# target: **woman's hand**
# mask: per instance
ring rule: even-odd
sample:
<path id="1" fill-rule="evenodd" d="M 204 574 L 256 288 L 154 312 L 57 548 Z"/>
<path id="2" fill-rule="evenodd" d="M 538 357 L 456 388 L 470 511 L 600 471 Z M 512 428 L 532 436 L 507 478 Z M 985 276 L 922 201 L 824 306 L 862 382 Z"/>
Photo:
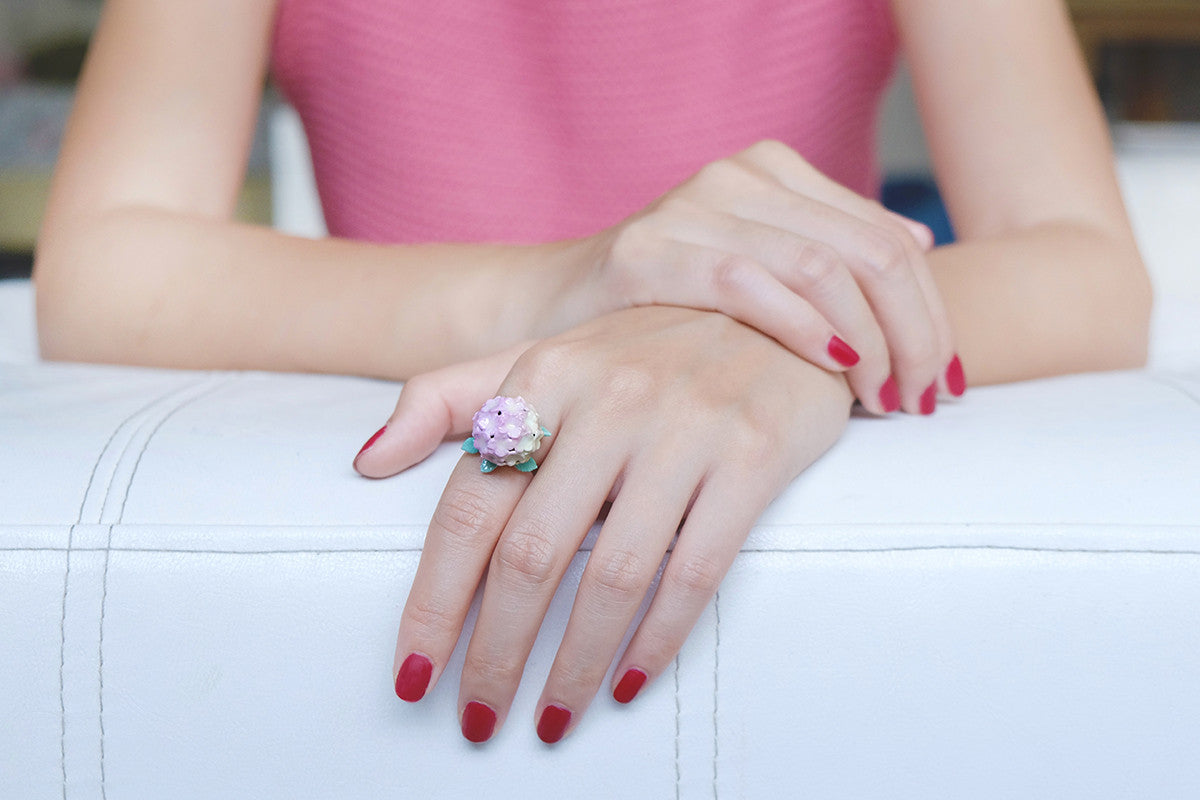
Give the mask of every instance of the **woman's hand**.
<path id="1" fill-rule="evenodd" d="M 845 371 L 853 391 L 868 411 L 883 413 L 902 407 L 911 413 L 932 413 L 939 388 L 960 396 L 966 387 L 956 355 L 948 318 L 924 257 L 934 240 L 926 227 L 893 213 L 826 178 L 787 146 L 768 140 L 708 166 L 643 211 L 611 229 L 580 242 L 586 278 L 579 286 L 605 310 L 659 304 L 719 311 L 769 335 L 800 356 L 830 371 Z"/>
<path id="2" fill-rule="evenodd" d="M 539 737 L 555 742 L 576 724 L 598 689 L 671 543 L 679 535 L 651 604 L 618 665 L 614 696 L 624 703 L 670 664 L 766 505 L 840 436 L 853 399 L 844 379 L 797 358 L 773 340 L 721 314 L 652 306 L 612 313 L 552 339 L 487 360 L 419 377 L 405 387 L 389 425 L 357 457 L 355 467 L 364 475 L 383 478 L 420 460 L 448 434 L 469 432 L 472 413 L 495 392 L 529 400 L 553 434 L 537 453 L 538 469 L 530 474 L 505 468 L 484 475 L 478 457 L 463 457 L 436 508 L 401 622 L 393 671 L 398 696 L 415 702 L 439 679 L 459 639 L 473 596 L 486 571 L 487 583 L 462 674 L 458 703 L 463 734 L 472 741 L 486 741 L 506 716 L 539 627 L 564 572 L 607 500 L 612 503 L 582 577 L 567 629 L 537 707 Z M 502 384 L 498 374 L 516 359 Z"/>

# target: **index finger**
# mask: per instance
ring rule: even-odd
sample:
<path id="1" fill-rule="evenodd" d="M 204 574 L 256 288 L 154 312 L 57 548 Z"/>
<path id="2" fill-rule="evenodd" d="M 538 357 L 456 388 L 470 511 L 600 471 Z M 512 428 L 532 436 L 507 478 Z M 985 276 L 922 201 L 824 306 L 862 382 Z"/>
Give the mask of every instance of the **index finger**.
<path id="1" fill-rule="evenodd" d="M 513 469 L 502 469 L 490 474 L 481 473 L 478 458 L 464 457 L 453 471 L 432 518 L 419 563 L 400 622 L 393 667 L 396 696 L 411 703 L 420 700 L 441 675 L 460 636 L 475 590 L 480 582 L 495 545 L 532 476 Z"/>

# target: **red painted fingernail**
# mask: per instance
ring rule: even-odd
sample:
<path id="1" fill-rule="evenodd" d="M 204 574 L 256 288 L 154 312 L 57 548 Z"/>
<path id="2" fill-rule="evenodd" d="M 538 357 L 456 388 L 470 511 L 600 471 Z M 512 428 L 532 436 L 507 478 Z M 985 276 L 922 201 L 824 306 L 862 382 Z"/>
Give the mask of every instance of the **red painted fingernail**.
<path id="1" fill-rule="evenodd" d="M 371 448 L 387 429 L 387 425 L 386 424 L 373 435 L 370 438 L 362 447 L 356 456 L 355 461 L 364 453 Z"/>
<path id="2" fill-rule="evenodd" d="M 566 708 L 560 705 L 555 704 L 547 706 L 543 711 L 537 726 L 537 735 L 544 743 L 553 744 L 561 740 L 572 718 L 572 713 Z"/>
<path id="3" fill-rule="evenodd" d="M 475 743 L 486 742 L 493 734 L 497 718 L 496 712 L 489 706 L 481 702 L 471 701 L 465 706 L 461 724 L 463 736 L 468 740 Z"/>
<path id="4" fill-rule="evenodd" d="M 879 393 L 879 399 L 886 413 L 890 413 L 900 409 L 901 401 L 898 386 L 893 376 L 889 376 L 887 380 L 883 385 Z"/>
<path id="5" fill-rule="evenodd" d="M 395 682 L 395 692 L 399 698 L 408 702 L 416 702 L 423 697 L 427 689 L 432 673 L 432 663 L 427 657 L 413 652 L 405 660 L 401 666 Z"/>
<path id="6" fill-rule="evenodd" d="M 829 341 L 827 347 L 827 351 L 837 362 L 843 366 L 849 367 L 853 366 L 859 362 L 860 358 L 859 354 L 843 340 L 835 335 Z"/>
<path id="7" fill-rule="evenodd" d="M 946 379 L 948 388 L 951 394 L 956 397 L 960 397 L 965 393 L 967 386 L 965 376 L 959 356 L 956 354 L 951 361 L 946 370 Z"/>
<path id="8" fill-rule="evenodd" d="M 635 668 L 630 668 L 622 677 L 613 691 L 613 696 L 616 701 L 623 704 L 631 702 L 636 696 L 647 680 L 647 674 L 642 670 Z"/>
<path id="9" fill-rule="evenodd" d="M 936 383 L 929 386 L 923 393 L 920 398 L 920 414 L 927 415 L 933 414 L 936 409 L 936 398 L 937 390 Z"/>

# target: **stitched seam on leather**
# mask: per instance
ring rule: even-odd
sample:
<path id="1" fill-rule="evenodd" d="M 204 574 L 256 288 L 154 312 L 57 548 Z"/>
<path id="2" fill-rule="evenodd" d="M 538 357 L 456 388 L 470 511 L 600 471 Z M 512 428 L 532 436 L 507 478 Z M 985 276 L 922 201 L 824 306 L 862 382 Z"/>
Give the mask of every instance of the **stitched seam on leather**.
<path id="1" fill-rule="evenodd" d="M 81 497 L 76 524 L 70 526 L 66 551 L 66 562 L 64 570 L 64 585 L 62 599 L 62 610 L 60 620 L 60 653 L 59 676 L 60 714 L 60 759 L 63 799 L 67 797 L 67 784 L 65 732 L 66 726 L 65 689 L 66 616 L 72 546 L 76 527 L 82 523 L 88 497 L 91 492 L 97 472 L 106 452 L 122 429 L 130 422 L 162 398 L 157 398 L 131 413 L 115 427 L 94 461 L 85 490 Z"/>
<path id="2" fill-rule="evenodd" d="M 83 523 L 83 516 L 98 470 L 106 454 L 119 434 L 134 420 L 172 393 L 167 392 L 133 411 L 114 427 L 112 432 L 98 453 L 89 475 L 89 479 L 81 498 L 76 524 L 72 525 L 69 531 L 66 556 L 60 625 L 60 654 L 59 677 L 60 709 L 60 752 L 63 799 L 67 798 L 67 780 L 65 735 L 66 723 L 65 690 L 66 616 L 71 557 L 74 534 L 77 526 Z M 101 502 L 100 517 L 104 516 L 103 511 L 116 469 L 114 464 L 114 473 L 110 476 L 104 498 Z M 108 534 L 108 545 L 111 545 L 111 525 Z M 98 548 L 86 548 L 87 552 Z M 103 761 L 101 765 L 103 775 Z"/>
<path id="3" fill-rule="evenodd" d="M 112 532 L 114 527 L 111 523 L 108 527 L 102 578 L 102 590 L 100 606 L 100 621 L 98 643 L 98 702 L 98 709 L 100 740 L 99 744 L 100 752 L 100 787 L 102 800 L 106 800 L 105 743 L 104 712 L 104 671 L 103 646 L 108 574 L 111 551 Z"/>
<path id="4" fill-rule="evenodd" d="M 153 423 L 153 415 L 147 414 L 148 419 L 143 419 L 138 429 L 133 432 L 116 460 L 101 502 L 99 512 L 95 521 L 98 524 L 103 522 L 108 505 L 113 493 L 114 484 L 117 479 L 117 475 L 120 470 L 121 462 L 136 442 L 141 431 Z M 166 400 L 172 392 L 159 398 L 155 403 Z M 187 387 L 191 388 L 197 384 Z"/>
<path id="5" fill-rule="evenodd" d="M 96 458 L 81 502 L 77 521 L 81 523 L 86 502 L 91 490 L 99 467 L 105 455 L 118 435 L 126 426 L 172 394 L 184 389 L 173 389 L 158 396 L 146 404 L 132 412 L 117 425 Z M 95 522 L 99 522 L 102 518 L 108 495 L 111 489 L 119 461 L 119 457 L 106 487 L 99 514 Z"/>
<path id="6" fill-rule="evenodd" d="M 107 534 L 102 582 L 98 654 L 98 719 L 100 736 L 99 747 L 100 790 L 102 800 L 106 800 L 105 738 L 103 694 L 103 643 L 105 623 L 108 571 L 112 548 L 112 535 L 114 524 L 109 524 Z M 155 435 L 172 416 L 192 402 L 211 393 L 233 381 L 233 376 L 227 376 L 222 380 L 217 381 L 207 390 L 185 396 L 159 419 L 142 444 L 130 473 L 117 517 L 118 523 L 122 520 L 126 504 L 142 458 Z M 117 470 L 115 466 L 101 508 L 100 516 L 102 520 Z M 202 385 L 199 381 L 179 391 L 184 392 Z"/>
<path id="7" fill-rule="evenodd" d="M 195 401 L 207 396 L 234 381 L 235 376 L 227 375 L 220 380 L 215 381 L 207 390 L 201 391 L 181 399 L 176 406 L 164 414 L 147 436 L 139 451 L 125 486 L 125 490 L 117 516 L 117 523 L 121 523 L 129 495 L 142 459 L 155 436 L 165 424 L 169 420 L 177 413 Z M 192 389 L 201 384 L 194 384 Z M 107 505 L 107 496 L 105 501 Z"/>
<path id="8" fill-rule="evenodd" d="M 1152 549 L 1118 549 L 1054 548 L 1000 545 L 932 545 L 922 546 L 883 548 L 767 548 L 742 550 L 739 554 L 790 554 L 794 553 L 817 554 L 894 553 L 936 551 L 967 551 L 971 550 L 1108 555 L 1179 555 L 1200 556 L 1200 550 Z M 253 550 L 167 548 L 162 547 L 96 547 L 71 548 L 70 552 L 102 552 L 111 551 L 129 553 L 214 555 L 261 555 L 380 554 L 421 553 L 422 547 L 384 548 L 344 548 Z M 0 552 L 67 552 L 64 547 L 16 547 L 12 548 L 0 548 Z"/>
<path id="9" fill-rule="evenodd" d="M 91 486 L 96 480 L 96 470 L 100 469 L 100 464 L 116 436 L 131 421 L 162 399 L 162 397 L 156 397 L 128 416 L 118 424 L 109 435 L 108 440 L 96 455 L 96 460 L 91 466 L 91 473 L 88 477 L 88 488 L 83 489 L 83 498 L 79 498 L 79 512 L 76 518 L 77 523 L 83 523 L 83 511 L 88 502 L 88 496 L 91 492 Z M 114 480 L 109 476 L 109 488 Z M 108 486 L 104 490 L 104 494 L 108 495 Z M 105 507 L 101 503 L 101 514 Z"/>
<path id="10" fill-rule="evenodd" d="M 1149 374 L 1148 377 L 1155 382 L 1173 389 L 1199 405 L 1200 405 L 1200 396 L 1192 392 L 1191 389 L 1179 383 L 1175 380 L 1167 376 L 1160 374 Z"/>
<path id="11" fill-rule="evenodd" d="M 81 496 L 76 524 L 72 525 L 69 531 L 64 572 L 60 634 L 59 692 L 60 706 L 60 762 L 62 781 L 62 793 L 65 800 L 67 795 L 67 782 L 65 733 L 66 725 L 65 690 L 66 617 L 71 555 L 74 533 L 77 525 L 82 524 L 84 511 L 96 477 L 97 472 L 106 452 L 121 431 L 127 424 L 159 401 L 161 397 L 154 400 L 131 413 L 116 426 L 97 455 L 90 472 L 88 482 Z"/>
<path id="12" fill-rule="evenodd" d="M 60 654 L 59 677 L 60 721 L 60 751 L 63 800 L 66 800 L 66 784 L 65 727 L 66 722 L 65 705 L 65 647 L 67 599 L 70 569 L 70 560 L 71 546 L 76 525 L 72 525 L 69 531 L 68 542 L 65 552 L 66 562 L 64 573 L 61 616 L 60 621 Z"/>

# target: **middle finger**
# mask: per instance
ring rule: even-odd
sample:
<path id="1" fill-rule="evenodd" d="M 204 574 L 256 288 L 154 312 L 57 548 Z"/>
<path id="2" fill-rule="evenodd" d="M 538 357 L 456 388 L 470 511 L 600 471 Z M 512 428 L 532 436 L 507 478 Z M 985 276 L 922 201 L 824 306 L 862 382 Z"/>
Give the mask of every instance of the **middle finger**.
<path id="1" fill-rule="evenodd" d="M 600 687 L 619 646 L 639 608 L 684 515 L 690 499 L 704 474 L 700 459 L 679 460 L 680 448 L 668 447 L 653 455 L 635 456 L 627 468 L 621 491 L 614 501 L 585 568 L 566 630 L 539 702 L 537 733 L 546 743 L 558 742 L 579 719 Z"/>
<path id="2" fill-rule="evenodd" d="M 616 447 L 601 452 L 594 445 L 595 436 L 579 433 L 564 419 L 556 443 L 515 508 L 492 554 L 482 604 L 466 655 L 460 687 L 459 708 L 463 735 L 470 741 L 485 742 L 504 721 L 544 615 L 570 561 L 598 515 L 621 466 Z"/>

